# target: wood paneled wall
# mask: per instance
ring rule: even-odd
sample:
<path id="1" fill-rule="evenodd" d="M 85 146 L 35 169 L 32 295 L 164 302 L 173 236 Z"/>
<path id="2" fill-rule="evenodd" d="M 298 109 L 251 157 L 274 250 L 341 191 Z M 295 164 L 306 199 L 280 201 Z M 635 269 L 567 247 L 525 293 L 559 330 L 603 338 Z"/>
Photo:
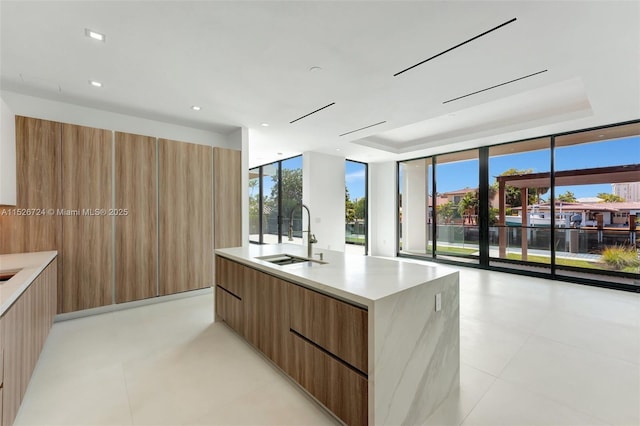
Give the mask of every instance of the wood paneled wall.
<path id="1" fill-rule="evenodd" d="M 119 303 L 157 296 L 158 234 L 157 214 L 156 143 L 155 138 L 118 132 L 115 133 L 115 209 L 128 209 L 128 215 L 115 217 L 116 229 L 115 249 L 116 253 L 116 302 Z"/>
<path id="2" fill-rule="evenodd" d="M 207 146 L 160 139 L 158 143 L 159 169 L 159 294 L 163 295 L 212 286 L 213 280 L 213 149 Z"/>
<path id="3" fill-rule="evenodd" d="M 62 207 L 71 213 L 63 217 L 63 231 L 62 260 L 64 272 L 62 286 L 62 312 L 69 312 L 112 304 L 112 281 L 113 251 L 112 218 L 109 214 L 112 203 L 112 131 L 64 124 L 63 128 L 62 155 Z M 91 210 L 92 214 L 87 214 L 84 209 Z"/>
<path id="4" fill-rule="evenodd" d="M 242 207 L 241 196 L 242 192 L 241 157 L 241 151 L 215 147 L 214 153 L 214 248 L 222 248 L 242 246 Z"/>
<path id="5" fill-rule="evenodd" d="M 11 425 L 16 416 L 30 379 L 52 324 L 56 311 L 56 297 L 57 263 L 54 259 L 2 317 L 1 323 L 4 352 L 4 363 L 2 425 Z"/>
<path id="6" fill-rule="evenodd" d="M 38 214 L 30 216 L 0 216 L 0 254 L 55 250 L 60 252 L 62 243 L 62 217 L 55 214 L 62 204 L 61 167 L 61 123 L 20 116 L 16 116 L 17 209 L 37 209 Z M 62 268 L 58 269 L 58 284 L 62 285 Z M 7 211 L 13 207 L 1 207 Z M 53 215 L 49 209 L 55 210 Z"/>

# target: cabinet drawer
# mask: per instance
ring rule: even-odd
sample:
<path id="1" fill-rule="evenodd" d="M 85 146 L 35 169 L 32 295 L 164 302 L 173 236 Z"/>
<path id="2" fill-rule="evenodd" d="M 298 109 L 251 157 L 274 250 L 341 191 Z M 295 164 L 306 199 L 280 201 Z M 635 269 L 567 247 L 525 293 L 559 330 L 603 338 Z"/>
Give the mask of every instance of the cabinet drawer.
<path id="1" fill-rule="evenodd" d="M 293 330 L 364 373 L 368 375 L 368 337 L 367 311 L 336 299 L 304 288 L 297 285 L 290 285 L 290 323 Z"/>
<path id="2" fill-rule="evenodd" d="M 228 292 L 228 291 L 219 286 L 216 286 L 215 301 L 216 311 L 216 315 L 229 325 L 233 329 L 240 334 L 244 335 L 242 328 L 242 300 Z"/>
<path id="3" fill-rule="evenodd" d="M 244 288 L 243 284 L 244 280 L 251 278 L 244 273 L 247 268 L 242 265 L 216 255 L 215 266 L 216 264 L 216 284 L 222 287 L 241 298 L 243 297 Z"/>
<path id="4" fill-rule="evenodd" d="M 320 402 L 348 425 L 366 425 L 368 417 L 367 411 L 368 403 L 368 381 L 363 375 L 305 340 L 292 332 L 291 340 L 293 345 L 293 369 L 290 373 L 293 378 Z"/>

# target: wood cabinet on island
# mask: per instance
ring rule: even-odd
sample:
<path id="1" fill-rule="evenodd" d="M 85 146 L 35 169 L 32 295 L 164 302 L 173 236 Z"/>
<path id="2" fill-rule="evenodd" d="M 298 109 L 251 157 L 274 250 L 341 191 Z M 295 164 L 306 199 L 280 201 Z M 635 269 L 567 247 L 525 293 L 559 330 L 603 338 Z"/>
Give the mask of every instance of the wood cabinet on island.
<path id="1" fill-rule="evenodd" d="M 306 258 L 306 246 L 289 244 L 229 248 L 216 250 L 216 280 L 215 301 L 216 319 L 223 321 L 269 358 L 339 419 L 349 425 L 378 424 L 422 424 L 447 396 L 459 386 L 459 273 L 451 268 L 352 255 L 326 250 L 315 250 L 324 256 L 323 262 L 305 262 L 280 266 L 268 261 L 271 256 L 287 254 Z"/>
<path id="2" fill-rule="evenodd" d="M 10 279 L 0 282 L 0 426 L 12 426 L 50 329 L 56 312 L 57 251 L 40 252 L 0 255 L 0 272 L 3 278 L 13 275 Z"/>

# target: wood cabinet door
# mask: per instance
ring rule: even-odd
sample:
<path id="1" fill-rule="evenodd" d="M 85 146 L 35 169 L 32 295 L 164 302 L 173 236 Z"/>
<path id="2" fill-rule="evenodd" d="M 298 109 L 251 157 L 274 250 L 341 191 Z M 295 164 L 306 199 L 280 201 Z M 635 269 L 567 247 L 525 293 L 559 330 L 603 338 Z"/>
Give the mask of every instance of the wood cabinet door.
<path id="1" fill-rule="evenodd" d="M 159 175 L 159 294 L 164 295 L 213 286 L 213 148 L 208 146 L 158 139 Z"/>
<path id="2" fill-rule="evenodd" d="M 62 205 L 61 180 L 61 146 L 62 124 L 56 122 L 21 116 L 16 116 L 16 147 L 17 209 L 37 209 L 41 214 L 29 216 L 0 216 L 0 254 L 40 251 L 57 250 L 62 259 L 62 216 L 57 215 L 57 211 Z M 62 276 L 62 266 L 58 270 L 58 283 L 61 294 Z M 58 312 L 62 312 L 61 298 L 59 298 Z M 52 215 L 50 210 L 55 210 Z"/>
<path id="3" fill-rule="evenodd" d="M 252 304 L 256 322 L 252 323 L 256 329 L 258 339 L 257 346 L 263 353 L 287 373 L 290 368 L 289 357 L 291 350 L 289 327 L 289 293 L 288 288 L 293 285 L 275 277 L 258 271 L 255 286 L 256 299 Z"/>
<path id="4" fill-rule="evenodd" d="M 63 225 L 61 258 L 63 271 L 62 290 L 62 312 L 68 312 L 108 305 L 113 303 L 112 291 L 113 243 L 112 227 L 113 217 L 109 215 L 112 204 L 112 131 L 65 124 L 62 130 L 62 206 L 65 212 L 62 217 Z"/>
<path id="5" fill-rule="evenodd" d="M 127 215 L 115 216 L 115 261 L 116 303 L 119 303 L 148 298 L 157 296 L 158 241 L 157 210 L 156 143 L 155 138 L 124 133 L 115 132 L 115 209 L 127 211 Z"/>
<path id="6" fill-rule="evenodd" d="M 293 364 L 290 374 L 293 379 L 301 385 L 331 411 L 348 425 L 366 425 L 368 417 L 368 382 L 366 377 L 352 367 L 292 332 Z"/>
<path id="7" fill-rule="evenodd" d="M 368 374 L 368 314 L 366 310 L 297 285 L 289 286 L 290 292 L 291 329 L 310 340 L 362 372 Z"/>
<path id="8" fill-rule="evenodd" d="M 242 188 L 241 153 L 240 151 L 215 147 L 214 152 L 214 248 L 221 248 L 242 246 L 242 204 L 241 200 Z"/>
<path id="9" fill-rule="evenodd" d="M 235 295 L 229 292 L 216 284 L 215 293 L 216 315 L 230 326 L 234 330 L 241 335 L 243 331 L 243 311 L 242 300 Z"/>
<path id="10" fill-rule="evenodd" d="M 56 312 L 56 295 L 57 263 L 54 259 L 5 313 L 2 317 L 2 335 L 4 351 L 3 400 L 2 425 L 8 425 L 13 424 L 29 382 L 50 329 Z"/>

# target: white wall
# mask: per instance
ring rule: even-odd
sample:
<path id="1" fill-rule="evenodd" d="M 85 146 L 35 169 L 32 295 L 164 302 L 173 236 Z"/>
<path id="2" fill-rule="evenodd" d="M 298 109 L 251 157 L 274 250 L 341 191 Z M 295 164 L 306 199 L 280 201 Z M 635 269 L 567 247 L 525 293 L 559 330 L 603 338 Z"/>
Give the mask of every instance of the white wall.
<path id="1" fill-rule="evenodd" d="M 426 253 L 426 242 L 427 194 L 427 178 L 426 176 L 427 168 L 424 161 L 407 162 L 403 169 L 401 186 L 403 195 L 402 200 L 402 222 L 403 250 L 410 251 L 416 253 Z"/>
<path id="2" fill-rule="evenodd" d="M 370 255 L 375 256 L 385 256 L 396 257 L 397 227 L 396 221 L 397 191 L 396 162 L 383 162 L 381 163 L 369 163 L 369 235 Z"/>
<path id="3" fill-rule="evenodd" d="M 16 205 L 16 198 L 17 194 L 16 185 L 16 156 L 15 133 L 15 116 L 13 112 L 5 102 L 4 99 L 0 98 L 0 205 Z"/>
<path id="4" fill-rule="evenodd" d="M 311 228 L 318 240 L 316 247 L 339 251 L 344 251 L 345 239 L 345 157 L 335 156 L 314 152 L 303 152 L 303 203 L 309 207 L 311 215 Z M 306 212 L 302 219 L 306 222 Z"/>
<path id="5" fill-rule="evenodd" d="M 40 98 L 25 95 L 8 91 L 2 91 L 1 96 L 16 115 L 31 117 L 60 122 L 156 137 L 180 141 L 240 150 L 242 146 L 238 138 L 233 138 L 219 133 L 173 124 L 92 108 Z"/>

